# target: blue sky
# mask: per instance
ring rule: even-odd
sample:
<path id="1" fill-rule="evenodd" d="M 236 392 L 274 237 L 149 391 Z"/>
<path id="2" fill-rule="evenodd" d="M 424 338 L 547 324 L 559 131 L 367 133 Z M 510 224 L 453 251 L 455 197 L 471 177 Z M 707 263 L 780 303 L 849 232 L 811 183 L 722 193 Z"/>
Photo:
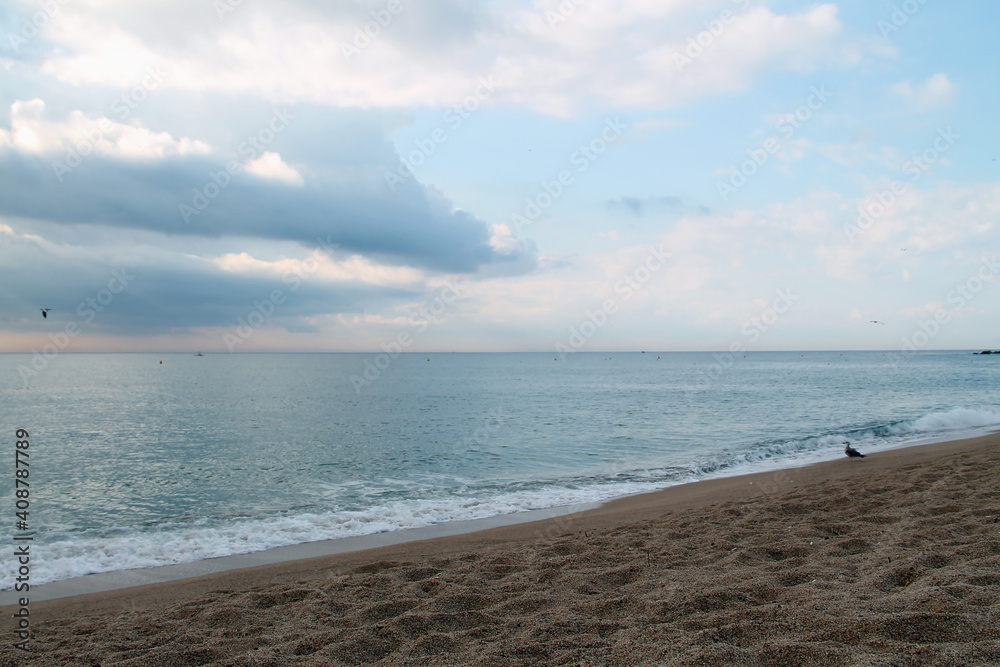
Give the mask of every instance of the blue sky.
<path id="1" fill-rule="evenodd" d="M 54 0 L 0 3 L 0 281 L 0 351 L 376 351 L 396 344 L 405 351 L 614 350 L 934 349 L 999 347 L 1000 149 L 995 128 L 1000 52 L 992 33 L 1000 8 L 984 1 L 830 2 L 728 0 L 396 1 L 315 2 Z"/>

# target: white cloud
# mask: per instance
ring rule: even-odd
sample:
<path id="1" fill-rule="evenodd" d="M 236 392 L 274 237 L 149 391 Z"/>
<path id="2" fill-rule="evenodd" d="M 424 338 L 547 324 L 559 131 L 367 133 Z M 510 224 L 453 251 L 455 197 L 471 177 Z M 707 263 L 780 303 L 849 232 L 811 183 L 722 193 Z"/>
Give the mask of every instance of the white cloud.
<path id="1" fill-rule="evenodd" d="M 840 280 L 861 281 L 882 273 L 888 265 L 894 267 L 903 259 L 900 248 L 908 248 L 905 257 L 911 269 L 902 279 L 910 280 L 916 267 L 940 257 L 949 265 L 979 261 L 977 256 L 963 260 L 950 254 L 964 247 L 993 247 L 998 229 L 996 221 L 1000 216 L 1000 182 L 974 186 L 962 187 L 947 183 L 933 189 L 921 190 L 910 184 L 887 208 L 869 208 L 878 203 L 877 193 L 858 200 L 844 200 L 838 208 L 841 216 L 851 224 L 856 224 L 859 209 L 884 210 L 883 214 L 874 217 L 862 234 L 853 235 L 853 243 L 840 228 L 831 239 L 816 238 L 815 254 L 825 264 L 827 274 Z"/>
<path id="2" fill-rule="evenodd" d="M 83 156 L 96 153 L 130 159 L 162 158 L 171 155 L 210 153 L 210 147 L 205 143 L 185 137 L 176 139 L 166 132 L 156 132 L 137 124 L 123 124 L 105 117 L 89 118 L 78 110 L 73 110 L 65 120 L 50 120 L 45 117 L 45 102 L 38 98 L 25 101 L 17 100 L 11 106 L 11 131 L 0 129 L 0 147 L 6 146 L 27 153 L 38 154 L 54 152 L 73 151 Z"/>
<path id="3" fill-rule="evenodd" d="M 320 16 L 287 11 L 269 2 L 245 7 L 212 26 L 216 31 L 193 40 L 188 34 L 143 39 L 136 26 L 122 27 L 120 2 L 66 6 L 63 19 L 49 30 L 46 37 L 65 48 L 44 64 L 43 71 L 71 85 L 133 86 L 145 66 L 160 62 L 169 74 L 163 87 L 227 94 L 251 94 L 288 103 L 319 102 L 340 107 L 450 106 L 479 93 L 480 102 L 511 104 L 550 114 L 566 116 L 592 105 L 622 108 L 674 108 L 703 96 L 743 89 L 772 69 L 807 71 L 822 65 L 854 64 L 868 48 L 845 40 L 835 4 L 822 4 L 798 14 L 782 15 L 762 6 L 735 12 L 732 19 L 687 67 L 679 68 L 676 59 L 705 28 L 701 0 L 650 2 L 643 0 L 584 4 L 553 28 L 546 17 L 558 4 L 536 0 L 525 10 L 490 15 L 460 40 L 445 41 L 446 55 L 410 39 L 414 26 L 424 26 L 432 8 L 413 3 L 357 52 L 345 55 L 358 27 L 372 19 L 366 12 Z M 492 91 L 481 86 L 481 77 L 490 79 Z"/>
<path id="4" fill-rule="evenodd" d="M 428 280 L 426 273 L 407 267 L 382 265 L 359 255 L 353 255 L 339 260 L 317 251 L 304 258 L 284 257 L 271 261 L 260 259 L 246 252 L 224 254 L 206 260 L 222 271 L 250 276 L 265 276 L 276 280 L 288 276 L 296 276 L 301 280 L 313 278 L 323 281 L 358 281 L 373 285 L 399 287 L 411 287 Z"/>
<path id="5" fill-rule="evenodd" d="M 508 254 L 520 251 L 523 247 L 523 242 L 513 235 L 509 227 L 504 224 L 495 224 L 490 226 L 491 237 L 490 242 L 491 247 L 503 254 Z"/>
<path id="6" fill-rule="evenodd" d="M 932 76 L 923 83 L 914 84 L 912 79 L 907 79 L 890 87 L 891 92 L 899 96 L 908 102 L 922 108 L 932 108 L 948 106 L 954 103 L 957 92 L 957 86 L 949 80 L 945 74 L 939 73 Z"/>
<path id="7" fill-rule="evenodd" d="M 266 150 L 260 157 L 246 164 L 246 171 L 260 177 L 273 179 L 297 186 L 303 185 L 303 178 L 300 173 L 283 161 L 280 154 Z"/>

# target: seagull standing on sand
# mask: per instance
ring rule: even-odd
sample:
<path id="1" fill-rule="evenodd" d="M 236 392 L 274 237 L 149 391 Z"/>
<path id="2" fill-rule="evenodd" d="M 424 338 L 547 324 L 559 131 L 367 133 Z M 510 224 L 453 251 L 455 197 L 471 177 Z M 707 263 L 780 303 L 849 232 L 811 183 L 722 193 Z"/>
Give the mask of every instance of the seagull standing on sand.
<path id="1" fill-rule="evenodd" d="M 845 453 L 848 457 L 853 458 L 858 457 L 863 458 L 866 456 L 862 454 L 855 449 L 851 447 L 849 442 L 845 440 Z"/>
<path id="2" fill-rule="evenodd" d="M 41 310 L 43 317 L 47 319 L 47 313 L 53 309 L 49 308 L 43 308 L 39 310 Z"/>

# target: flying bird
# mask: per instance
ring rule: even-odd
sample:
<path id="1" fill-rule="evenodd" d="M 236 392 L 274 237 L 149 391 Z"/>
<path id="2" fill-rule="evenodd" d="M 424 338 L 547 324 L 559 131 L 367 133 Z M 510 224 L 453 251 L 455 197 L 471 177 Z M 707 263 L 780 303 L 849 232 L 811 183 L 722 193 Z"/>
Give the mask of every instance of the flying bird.
<path id="1" fill-rule="evenodd" d="M 845 444 L 845 448 L 844 450 L 846 455 L 851 458 L 855 458 L 857 457 L 864 458 L 866 455 L 862 454 L 855 449 L 851 447 L 849 442 L 846 441 L 842 444 Z"/>
<path id="2" fill-rule="evenodd" d="M 43 317 L 47 319 L 47 313 L 53 309 L 49 308 L 43 308 L 39 310 L 41 310 Z"/>
<path id="3" fill-rule="evenodd" d="M 872 320 L 870 323 L 874 323 L 884 325 L 886 324 L 884 322 Z"/>

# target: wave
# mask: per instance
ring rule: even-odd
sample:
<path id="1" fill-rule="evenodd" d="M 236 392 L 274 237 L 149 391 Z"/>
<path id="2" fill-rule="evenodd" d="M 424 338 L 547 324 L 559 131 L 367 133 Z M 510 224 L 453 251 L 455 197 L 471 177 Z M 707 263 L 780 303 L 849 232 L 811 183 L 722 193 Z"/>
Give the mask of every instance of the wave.
<path id="1" fill-rule="evenodd" d="M 864 424 L 799 438 L 753 443 L 737 456 L 704 464 L 698 471 L 706 477 L 717 477 L 808 464 L 842 457 L 844 441 L 849 441 L 857 448 L 876 451 L 908 446 L 922 440 L 952 437 L 969 432 L 1000 428 L 1000 413 L 994 411 L 955 408 L 947 411 L 930 413 L 916 418 L 884 423 Z"/>
<path id="2" fill-rule="evenodd" d="M 956 430 L 979 429 L 1000 426 L 1000 413 L 989 411 L 974 410 L 965 408 L 957 408 L 946 412 L 932 413 L 914 420 L 906 421 L 889 427 L 889 432 L 894 435 L 923 434 L 931 434 Z"/>
<path id="3" fill-rule="evenodd" d="M 621 466 L 590 475 L 546 480 L 498 480 L 458 484 L 447 490 L 407 480 L 384 480 L 377 484 L 355 484 L 378 492 L 365 502 L 332 511 L 301 511 L 269 516 L 205 519 L 148 526 L 62 531 L 39 536 L 44 540 L 44 559 L 33 561 L 32 582 L 39 584 L 96 573 L 186 563 L 217 557 L 249 553 L 282 546 L 428 526 L 437 523 L 484 518 L 538 509 L 602 502 L 617 497 L 651 491 L 686 482 L 773 469 L 782 469 L 841 457 L 844 439 L 866 452 L 896 448 L 927 438 L 942 438 L 977 429 L 1000 428 L 1000 412 L 957 408 L 890 423 L 857 425 L 803 437 L 750 443 L 729 454 L 689 452 L 686 459 L 662 466 L 631 469 Z M 12 576 L 0 580 L 0 591 L 13 588 Z"/>

